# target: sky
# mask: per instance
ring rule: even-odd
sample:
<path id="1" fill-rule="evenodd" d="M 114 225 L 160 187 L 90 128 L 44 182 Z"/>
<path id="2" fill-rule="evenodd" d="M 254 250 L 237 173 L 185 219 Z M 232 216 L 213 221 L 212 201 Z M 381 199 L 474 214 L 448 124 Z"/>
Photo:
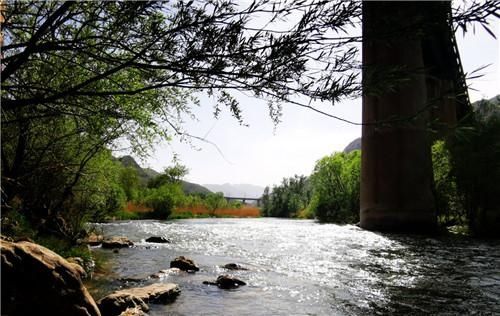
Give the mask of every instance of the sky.
<path id="1" fill-rule="evenodd" d="M 205 96 L 200 97 L 200 107 L 193 110 L 199 121 L 187 121 L 184 127 L 190 134 L 207 138 L 212 144 L 194 140 L 191 145 L 174 140 L 170 143 L 160 143 L 149 158 L 141 164 L 161 172 L 166 167 L 172 164 L 174 153 L 183 165 L 189 167 L 189 173 L 184 180 L 201 184 L 245 183 L 263 186 L 280 184 L 282 178 L 296 175 L 310 175 L 317 160 L 327 155 L 341 151 L 354 139 L 361 136 L 361 127 L 348 124 L 290 104 L 283 104 L 283 114 L 280 125 L 275 126 L 269 116 L 266 102 L 243 94 L 236 94 L 243 112 L 244 121 L 249 127 L 242 126 L 225 111 L 218 119 L 212 118 L 215 100 Z M 478 27 L 475 32 L 467 32 L 464 37 L 462 32 L 456 33 L 464 71 L 469 73 L 485 65 L 492 64 L 482 71 L 483 77 L 466 82 L 475 90 L 468 90 L 472 102 L 485 98 L 491 98 L 500 93 L 500 42 Z M 361 99 L 348 100 L 334 106 L 330 112 L 335 115 L 357 122 L 361 122 Z M 498 37 L 500 33 L 500 20 L 495 20 L 492 28 Z"/>

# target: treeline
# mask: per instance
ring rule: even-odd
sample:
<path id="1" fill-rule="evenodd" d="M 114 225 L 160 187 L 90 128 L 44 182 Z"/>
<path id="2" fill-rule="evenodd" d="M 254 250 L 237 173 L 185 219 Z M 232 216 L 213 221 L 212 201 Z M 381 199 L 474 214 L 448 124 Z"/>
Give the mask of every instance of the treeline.
<path id="1" fill-rule="evenodd" d="M 221 193 L 197 193 L 187 194 L 183 191 L 181 180 L 189 171 L 186 167 L 178 164 L 166 168 L 163 173 L 147 181 L 140 178 L 136 168 L 124 166 L 120 161 L 112 156 L 110 150 L 101 150 L 86 163 L 85 167 L 78 171 L 81 175 L 75 183 L 71 183 L 71 194 L 64 198 L 64 188 L 69 180 L 67 175 L 54 169 L 43 169 L 24 180 L 31 183 L 30 190 L 23 191 L 23 198 L 16 196 L 2 211 L 2 232 L 7 235 L 33 238 L 37 235 L 55 235 L 70 241 L 75 241 L 85 236 L 85 223 L 90 222 L 100 222 L 112 219 L 134 219 L 143 218 L 168 219 L 175 208 L 183 208 L 202 207 L 208 211 L 208 215 L 215 215 L 216 210 L 224 208 L 239 208 L 243 205 L 239 201 L 228 202 Z M 68 158 L 51 155 L 53 165 L 69 166 L 72 156 L 66 151 Z M 49 203 L 54 204 L 60 202 L 60 208 L 65 211 L 52 215 L 37 205 L 45 206 Z M 126 211 L 126 204 L 138 205 L 148 210 L 145 212 Z"/>
<path id="2" fill-rule="evenodd" d="M 454 133 L 445 140 L 436 142 L 432 149 L 434 172 L 436 205 L 438 213 L 438 222 L 443 226 L 464 226 L 469 228 L 470 232 L 476 235 L 494 235 L 499 236 L 500 218 L 500 101 L 497 96 L 493 101 L 483 100 L 475 104 L 476 110 L 474 114 L 469 116 Z"/>
<path id="3" fill-rule="evenodd" d="M 317 218 L 322 221 L 344 223 L 358 222 L 359 218 L 360 151 L 356 150 L 349 153 L 336 153 L 318 160 L 311 176 L 296 176 L 283 179 L 281 184 L 272 188 L 266 187 L 263 196 L 263 216 L 284 217 Z"/>
<path id="4" fill-rule="evenodd" d="M 141 183 L 137 171 L 131 167 L 127 167 L 127 188 L 129 195 L 127 201 L 150 208 L 152 212 L 129 212 L 123 211 L 114 215 L 120 218 L 144 218 L 167 219 L 172 215 L 172 211 L 177 208 L 182 208 L 189 212 L 189 209 L 202 207 L 208 211 L 208 215 L 215 216 L 215 211 L 220 209 L 229 208 L 237 209 L 242 207 L 242 203 L 238 201 L 227 201 L 222 193 L 203 192 L 187 193 L 183 190 L 181 180 L 187 174 L 188 170 L 185 166 L 177 164 L 166 168 L 164 172 L 148 181 L 146 184 Z"/>
<path id="5" fill-rule="evenodd" d="M 477 111 L 470 116 L 444 140 L 436 140 L 432 147 L 432 155 L 434 175 L 434 193 L 439 227 L 447 227 L 453 226 L 467 230 L 476 235 L 497 234 L 500 206 L 500 111 L 498 102 L 482 101 L 477 105 Z M 299 176 L 283 179 L 281 184 L 272 188 L 266 187 L 263 197 L 263 212 L 264 216 L 316 218 L 320 221 L 342 223 L 355 223 L 359 221 L 360 181 L 361 159 L 359 150 L 348 153 L 338 153 L 322 158 L 317 162 L 313 172 L 309 177 Z"/>
<path id="6" fill-rule="evenodd" d="M 354 2 L 340 8 L 334 4 L 325 3 L 311 4 L 305 13 L 303 3 L 287 3 L 277 7 L 261 0 L 241 8 L 237 2 L 227 1 L 215 6 L 202 1 L 84 2 L 30 2 L 14 1 L 3 7 L 3 36 L 1 67 L 1 183 L 2 231 L 6 232 L 24 220 L 14 218 L 17 213 L 37 231 L 74 239 L 83 234 L 79 225 L 87 219 L 102 218 L 120 209 L 123 201 L 137 198 L 163 213 L 171 203 L 164 196 L 180 196 L 180 191 L 173 185 L 138 190 L 136 198 L 130 187 L 121 183 L 134 180 L 113 161 L 109 150 L 127 146 L 136 156 L 146 156 L 158 141 L 192 137 L 184 128 L 185 118 L 194 118 L 193 108 L 199 105 L 198 93 L 206 93 L 217 100 L 214 110 L 215 118 L 226 110 L 243 125 L 241 107 L 231 91 L 237 90 L 268 98 L 270 117 L 278 123 L 281 113 L 281 102 L 294 93 L 309 96 L 320 91 L 323 99 L 336 100 L 351 94 L 357 85 L 354 75 L 342 76 L 332 81 L 332 70 L 344 68 L 329 62 L 334 55 L 346 62 L 355 58 L 354 50 L 331 50 L 332 40 L 318 39 L 317 35 L 349 25 L 359 17 L 361 6 Z M 301 26 L 278 32 L 258 32 L 252 36 L 252 21 L 264 11 L 270 12 L 269 21 L 279 20 L 296 11 L 303 20 Z M 321 52 L 326 64 L 321 73 L 306 66 L 305 62 L 310 55 Z M 327 12 L 343 18 L 340 24 L 334 26 L 319 19 Z M 208 205 L 224 203 L 219 195 L 203 199 Z M 351 43 L 351 39 L 333 41 L 338 46 Z"/>

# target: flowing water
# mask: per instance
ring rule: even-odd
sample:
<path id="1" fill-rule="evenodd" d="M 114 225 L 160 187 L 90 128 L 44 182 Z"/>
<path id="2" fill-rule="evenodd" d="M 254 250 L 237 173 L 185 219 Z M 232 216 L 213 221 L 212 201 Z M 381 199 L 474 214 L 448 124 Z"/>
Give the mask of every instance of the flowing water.
<path id="1" fill-rule="evenodd" d="M 97 298 L 108 292 L 119 288 L 144 285 L 155 282 L 171 282 L 179 284 L 182 292 L 175 302 L 167 305 L 150 304 L 150 315 L 395 315 L 500 315 L 500 242 L 475 240 L 451 236 L 435 238 L 374 233 L 349 225 L 319 224 L 312 221 L 261 218 L 257 219 L 198 219 L 171 221 L 128 221 L 96 225 L 107 236 L 126 236 L 135 242 L 135 247 L 114 252 L 95 247 L 96 254 L 106 257 L 110 265 L 109 279 L 90 285 L 92 294 Z M 194 260 L 202 270 L 194 274 L 170 275 L 162 279 L 147 279 L 148 275 L 169 267 L 169 262 L 181 254 Z M 232 274 L 248 284 L 234 290 L 223 290 L 201 283 L 206 280 L 214 280 L 220 274 Z M 154 244 L 143 242 L 149 236 L 164 236 L 173 241 L 169 244 Z M 237 263 L 249 269 L 244 271 L 228 271 L 220 266 L 227 263 Z"/>

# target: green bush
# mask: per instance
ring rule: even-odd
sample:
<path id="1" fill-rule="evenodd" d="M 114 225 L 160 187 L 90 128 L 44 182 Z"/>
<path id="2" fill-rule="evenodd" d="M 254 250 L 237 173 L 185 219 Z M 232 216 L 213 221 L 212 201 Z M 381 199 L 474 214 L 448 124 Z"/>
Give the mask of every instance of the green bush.
<path id="1" fill-rule="evenodd" d="M 135 201 L 139 196 L 139 192 L 140 182 L 139 178 L 138 171 L 132 167 L 122 167 L 119 174 L 119 182 L 126 196 L 127 201 Z"/>
<path id="2" fill-rule="evenodd" d="M 113 217 L 118 220 L 135 220 L 146 219 L 149 214 L 147 213 L 130 212 L 125 210 L 121 210 L 114 213 Z"/>
<path id="3" fill-rule="evenodd" d="M 281 184 L 272 188 L 271 192 L 268 186 L 265 189 L 262 198 L 262 212 L 264 216 L 281 217 L 295 217 L 307 206 L 310 200 L 310 187 L 308 177 L 295 175 L 294 177 L 286 178 L 283 179 Z"/>
<path id="4" fill-rule="evenodd" d="M 219 192 L 217 193 L 208 193 L 203 199 L 204 204 L 211 214 L 211 215 L 215 215 L 215 211 L 218 209 L 227 207 L 228 206 L 228 202 L 227 201 L 224 197 L 223 193 Z"/>
<path id="5" fill-rule="evenodd" d="M 438 219 L 438 224 L 441 226 L 462 225 L 466 224 L 466 215 L 459 195 L 457 191 L 456 179 L 454 174 L 452 173 L 452 169 L 450 153 L 444 141 L 436 141 L 432 147 L 432 156 L 434 179 L 434 194 Z"/>
<path id="6" fill-rule="evenodd" d="M 499 106 L 487 101 L 480 101 L 476 106 L 476 112 L 465 119 L 451 136 L 445 142 L 439 141 L 433 145 L 432 150 L 436 207 L 438 212 L 438 224 L 460 230 L 466 229 L 476 235 L 498 235 L 498 227 L 500 227 L 500 112 Z"/>
<path id="7" fill-rule="evenodd" d="M 500 109 L 498 105 L 484 103 L 489 101 L 484 101 L 478 106 L 478 110 L 467 125 L 459 130 L 449 142 L 451 168 L 451 172 L 456 180 L 457 195 L 468 221 L 470 230 L 476 235 L 500 235 L 498 228 L 500 224 Z"/>
<path id="8" fill-rule="evenodd" d="M 311 176 L 312 192 L 312 197 L 309 208 L 320 221 L 343 223 L 353 223 L 359 220 L 360 179 L 361 155 L 359 150 L 348 153 L 338 153 L 325 157 L 318 161 Z"/>
<path id="9" fill-rule="evenodd" d="M 165 184 L 160 187 L 148 190 L 148 194 L 145 198 L 145 204 L 153 209 L 153 217 L 160 219 L 167 219 L 171 214 L 173 209 L 178 206 L 182 205 L 185 199 L 185 196 L 182 190 L 182 187 L 178 184 Z"/>
<path id="10" fill-rule="evenodd" d="M 30 222 L 26 218 L 24 215 L 15 209 L 12 209 L 8 211 L 2 210 L 2 214 L 0 219 L 1 227 L 1 234 L 14 238 L 32 238 L 35 236 L 35 232 L 31 226 Z"/>
<path id="11" fill-rule="evenodd" d="M 231 201 L 228 203 L 228 207 L 230 208 L 239 209 L 243 207 L 243 203 L 240 201 Z"/>

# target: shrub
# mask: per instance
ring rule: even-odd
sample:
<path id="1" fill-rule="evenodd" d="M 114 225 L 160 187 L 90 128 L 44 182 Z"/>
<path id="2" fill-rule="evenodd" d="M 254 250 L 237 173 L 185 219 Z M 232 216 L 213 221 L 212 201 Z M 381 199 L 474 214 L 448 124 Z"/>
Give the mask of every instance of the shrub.
<path id="1" fill-rule="evenodd" d="M 471 119 L 467 126 L 459 130 L 449 142 L 449 146 L 451 154 L 451 171 L 456 180 L 457 191 L 468 220 L 471 231 L 477 235 L 499 235 L 500 213 L 500 110 L 498 105 L 484 103 L 489 101 L 483 101 L 483 104 L 479 104 L 477 112 Z"/>
<path id="2" fill-rule="evenodd" d="M 311 176 L 312 192 L 312 198 L 309 207 L 310 209 L 320 221 L 336 222 L 341 223 L 352 223 L 359 221 L 360 176 L 361 158 L 360 151 L 358 150 L 347 153 L 338 153 L 325 157 L 318 161 Z"/>
<path id="3" fill-rule="evenodd" d="M 226 207 L 228 204 L 227 200 L 224 197 L 223 193 L 219 192 L 217 193 L 211 193 L 207 194 L 203 200 L 204 200 L 204 205 L 206 206 L 210 213 L 210 215 L 215 215 L 215 211 L 218 209 Z"/>
<path id="4" fill-rule="evenodd" d="M 434 179 L 434 194 L 438 218 L 438 222 L 440 226 L 461 225 L 465 224 L 465 214 L 463 208 L 457 189 L 456 180 L 452 170 L 450 153 L 444 141 L 437 141 L 432 147 L 432 156 Z"/>
<path id="5" fill-rule="evenodd" d="M 150 189 L 147 196 L 145 198 L 145 204 L 153 209 L 153 217 L 160 219 L 167 219 L 170 215 L 175 207 L 180 205 L 184 202 L 185 198 L 184 194 L 180 185 L 178 184 L 166 184 L 154 189 Z"/>
<path id="6" fill-rule="evenodd" d="M 294 177 L 284 178 L 279 186 L 274 186 L 269 194 L 269 187 L 266 187 L 262 198 L 262 206 L 263 216 L 284 217 L 293 217 L 298 215 L 298 213 L 306 207 L 310 200 L 310 187 L 307 177 L 295 175 Z"/>

